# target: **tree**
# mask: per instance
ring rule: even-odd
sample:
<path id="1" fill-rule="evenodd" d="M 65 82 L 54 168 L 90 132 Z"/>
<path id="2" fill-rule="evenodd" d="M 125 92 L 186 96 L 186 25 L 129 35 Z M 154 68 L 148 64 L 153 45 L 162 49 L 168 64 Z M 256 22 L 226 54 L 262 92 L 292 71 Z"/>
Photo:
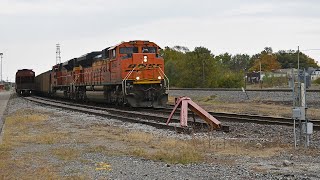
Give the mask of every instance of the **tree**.
<path id="1" fill-rule="evenodd" d="M 231 62 L 230 67 L 229 65 L 230 70 L 237 72 L 244 71 L 248 69 L 249 68 L 250 60 L 250 56 L 246 54 L 237 54 L 233 56 L 232 55 Z"/>
<path id="2" fill-rule="evenodd" d="M 281 65 L 282 68 L 297 68 L 298 66 L 298 56 L 297 51 L 292 50 L 284 51 L 286 50 L 281 50 L 276 53 L 276 55 L 278 60 Z M 313 67 L 315 68 L 319 67 L 314 59 L 313 59 L 309 57 L 305 54 L 301 52 L 299 54 L 299 64 L 300 68 L 304 68 L 306 69 L 309 67 Z"/>
<path id="3" fill-rule="evenodd" d="M 176 47 L 174 48 L 165 47 L 165 49 L 161 50 L 160 55 L 164 58 L 165 62 L 165 72 L 168 77 L 170 80 L 170 85 L 172 86 L 176 86 L 178 83 L 180 79 L 179 77 L 181 76 L 181 71 L 183 71 L 182 67 L 181 67 L 183 63 L 183 59 L 185 59 L 185 53 L 181 51 L 175 50 L 178 49 L 187 49 L 187 48 L 179 46 L 179 48 L 175 48 L 178 46 L 174 46 Z"/>
<path id="4" fill-rule="evenodd" d="M 221 54 L 215 57 L 215 61 L 223 66 L 228 68 L 230 67 L 232 63 L 231 62 L 231 56 L 232 58 L 231 54 L 227 53 L 223 53 L 225 54 Z"/>
<path id="5" fill-rule="evenodd" d="M 258 58 L 254 60 L 254 64 L 253 65 L 250 69 L 250 71 L 260 71 L 260 64 L 261 66 L 261 70 L 264 71 L 270 71 L 275 70 L 281 68 L 281 64 L 277 61 L 277 57 L 276 55 L 272 53 L 272 49 L 270 47 L 266 47 L 260 54 L 260 55 L 254 57 L 258 57 Z"/>
<path id="6" fill-rule="evenodd" d="M 184 87 L 207 87 L 207 83 L 210 78 L 210 74 L 213 70 L 214 64 L 214 56 L 215 55 L 211 54 L 211 51 L 204 47 L 196 47 L 193 51 L 189 52 L 186 52 L 186 57 L 183 64 L 182 65 L 183 69 L 180 83 L 178 84 Z"/>

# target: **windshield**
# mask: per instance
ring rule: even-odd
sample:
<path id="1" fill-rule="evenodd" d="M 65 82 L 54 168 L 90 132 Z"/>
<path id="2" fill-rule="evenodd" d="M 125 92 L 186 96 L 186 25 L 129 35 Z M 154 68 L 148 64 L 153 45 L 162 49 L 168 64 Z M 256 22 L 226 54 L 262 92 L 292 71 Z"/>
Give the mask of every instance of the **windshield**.
<path id="1" fill-rule="evenodd" d="M 157 48 L 155 47 L 143 47 L 142 49 L 142 53 L 156 53 Z"/>
<path id="2" fill-rule="evenodd" d="M 138 48 L 136 47 L 120 47 L 120 54 L 127 54 L 138 53 Z"/>

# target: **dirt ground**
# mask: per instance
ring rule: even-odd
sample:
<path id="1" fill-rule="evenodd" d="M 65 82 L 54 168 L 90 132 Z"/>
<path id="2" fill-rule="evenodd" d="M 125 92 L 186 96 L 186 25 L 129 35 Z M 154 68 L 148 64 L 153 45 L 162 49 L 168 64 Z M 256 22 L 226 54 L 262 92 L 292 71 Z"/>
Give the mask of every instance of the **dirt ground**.
<path id="1" fill-rule="evenodd" d="M 113 172 L 113 162 L 102 160 L 106 157 L 118 157 L 127 156 L 162 162 L 169 164 L 192 164 L 199 163 L 216 164 L 227 167 L 236 167 L 241 164 L 254 173 L 286 173 L 290 172 L 308 173 L 307 167 L 313 165 L 312 173 L 320 170 L 319 162 L 306 165 L 305 161 L 297 162 L 295 166 L 284 167 L 281 162 L 286 158 L 305 156 L 312 158 L 320 155 L 318 149 L 311 149 L 300 151 L 295 151 L 291 144 L 284 143 L 277 139 L 259 142 L 262 138 L 238 138 L 230 137 L 222 132 L 214 132 L 215 134 L 204 134 L 200 136 L 190 135 L 176 137 L 163 133 L 157 134 L 131 129 L 116 125 L 108 124 L 106 120 L 101 121 L 95 117 L 78 113 L 74 114 L 60 110 L 38 108 L 34 104 L 27 105 L 19 105 L 18 110 L 13 111 L 6 116 L 2 143 L 0 147 L 0 179 L 94 179 L 101 177 L 108 177 L 108 173 Z M 245 112 L 246 108 L 239 108 L 239 104 L 226 105 L 203 102 L 198 102 L 207 109 L 231 112 Z M 284 113 L 287 109 L 280 110 L 274 107 L 273 111 Z M 262 105 L 256 105 L 258 109 Z"/>

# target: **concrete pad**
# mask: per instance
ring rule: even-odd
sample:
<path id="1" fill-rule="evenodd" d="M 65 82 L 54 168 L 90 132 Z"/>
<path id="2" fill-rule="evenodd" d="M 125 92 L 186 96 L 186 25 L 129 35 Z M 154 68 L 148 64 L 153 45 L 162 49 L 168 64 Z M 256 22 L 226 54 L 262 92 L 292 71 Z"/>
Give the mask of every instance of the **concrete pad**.
<path id="1" fill-rule="evenodd" d="M 2 130 L 4 125 L 3 118 L 3 114 L 6 109 L 8 101 L 12 93 L 12 91 L 0 91 L 0 143 L 1 145 L 2 134 Z"/>

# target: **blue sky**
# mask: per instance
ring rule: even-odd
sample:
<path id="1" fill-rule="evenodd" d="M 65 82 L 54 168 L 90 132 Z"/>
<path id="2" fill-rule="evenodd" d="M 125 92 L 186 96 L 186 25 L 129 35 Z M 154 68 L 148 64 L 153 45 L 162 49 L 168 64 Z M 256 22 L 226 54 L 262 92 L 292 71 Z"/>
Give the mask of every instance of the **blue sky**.
<path id="1" fill-rule="evenodd" d="M 47 70 L 55 63 L 55 49 L 56 43 L 60 43 L 62 61 L 77 57 L 88 52 L 105 48 L 123 41 L 139 39 L 154 41 L 162 47 L 167 46 L 181 45 L 192 49 L 197 46 L 204 46 L 210 49 L 214 55 L 226 52 L 234 54 L 241 53 L 254 54 L 262 51 L 264 47 L 271 46 L 274 51 L 294 49 L 299 45 L 302 50 L 309 49 L 320 49 L 320 1 L 312 0 L 271 0 L 267 1 L 257 0 L 227 0 L 223 1 L 209 0 L 173 0 L 152 1 L 138 0 L 133 1 L 127 0 L 117 1 L 93 0 L 0 0 L 0 52 L 4 52 L 3 63 L 3 79 L 14 80 L 14 76 L 17 69 L 26 68 L 34 69 L 38 74 Z M 316 51 L 305 51 L 305 53 L 320 62 L 320 50 Z"/>

